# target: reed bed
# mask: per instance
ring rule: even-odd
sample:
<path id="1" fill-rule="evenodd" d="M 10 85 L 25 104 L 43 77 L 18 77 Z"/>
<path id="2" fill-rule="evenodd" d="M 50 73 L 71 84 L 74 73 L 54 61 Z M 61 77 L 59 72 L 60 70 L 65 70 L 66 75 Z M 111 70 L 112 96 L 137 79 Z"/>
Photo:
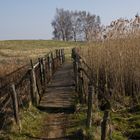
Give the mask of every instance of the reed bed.
<path id="1" fill-rule="evenodd" d="M 120 108 L 121 107 L 133 105 L 138 104 L 138 103 L 140 99 L 140 36 L 128 36 L 130 37 L 103 41 L 104 42 L 91 42 L 87 44 L 87 47 L 79 49 L 81 54 L 85 59 L 89 66 L 92 68 L 93 72 L 94 82 L 96 91 L 100 96 L 100 94 L 104 94 L 107 98 L 111 98 L 111 102 L 115 102 L 114 107 L 118 107 L 118 103 Z"/>

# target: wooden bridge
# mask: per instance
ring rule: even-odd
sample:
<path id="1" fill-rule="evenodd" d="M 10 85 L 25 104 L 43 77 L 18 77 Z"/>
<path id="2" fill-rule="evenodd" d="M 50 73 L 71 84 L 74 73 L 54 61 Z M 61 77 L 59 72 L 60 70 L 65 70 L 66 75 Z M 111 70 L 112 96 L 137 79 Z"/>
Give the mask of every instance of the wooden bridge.
<path id="1" fill-rule="evenodd" d="M 65 62 L 62 66 L 58 68 L 57 72 L 53 75 L 52 79 L 49 84 L 48 84 L 45 92 L 41 99 L 39 106 L 39 109 L 43 110 L 48 112 L 48 117 L 45 126 L 47 126 L 47 130 L 43 130 L 45 135 L 42 137 L 49 138 L 57 138 L 66 140 L 66 139 L 79 139 L 78 136 L 75 138 L 75 136 L 67 136 L 66 130 L 72 125 L 71 114 L 74 113 L 75 109 L 75 96 L 76 96 L 74 84 L 73 70 L 72 63 L 70 62 Z"/>
<path id="2" fill-rule="evenodd" d="M 87 119 L 86 124 L 88 128 L 91 127 L 92 121 L 92 117 L 93 95 L 94 91 L 92 77 L 92 71 L 81 57 L 76 52 L 73 48 L 72 55 L 73 61 L 69 60 L 65 60 L 64 49 L 55 51 L 55 53 L 51 52 L 46 56 L 37 60 L 39 61 L 34 63 L 31 59 L 31 66 L 24 66 L 4 77 L 0 83 L 0 115 L 4 117 L 0 123 L 4 122 L 8 119 L 6 117 L 12 114 L 14 117 L 17 124 L 20 128 L 19 107 L 24 106 L 22 105 L 32 104 L 38 108 L 42 111 L 48 112 L 48 116 L 44 125 L 47 128 L 43 130 L 43 136 L 40 136 L 40 139 L 44 139 L 75 140 L 83 140 L 83 135 L 79 134 L 72 133 L 72 135 L 67 135 L 67 129 L 76 125 L 76 122 L 73 121 L 71 115 L 75 112 L 77 100 L 78 98 L 78 102 L 82 104 L 87 104 Z"/>
<path id="3" fill-rule="evenodd" d="M 50 82 L 47 86 L 46 90 L 41 99 L 39 106 L 39 108 L 45 108 L 49 110 L 50 108 L 51 110 L 53 109 L 57 111 L 57 109 L 60 110 L 74 109 L 74 102 L 75 94 L 74 81 L 73 77 L 74 77 L 73 73 L 73 69 L 72 64 L 71 62 L 65 62 L 57 71 L 53 76 Z"/>

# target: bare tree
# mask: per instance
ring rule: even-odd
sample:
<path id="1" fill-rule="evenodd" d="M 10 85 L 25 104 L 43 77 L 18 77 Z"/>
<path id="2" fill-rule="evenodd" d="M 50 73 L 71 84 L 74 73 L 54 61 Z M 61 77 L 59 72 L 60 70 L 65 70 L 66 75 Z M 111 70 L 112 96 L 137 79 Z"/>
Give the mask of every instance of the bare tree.
<path id="1" fill-rule="evenodd" d="M 52 21 L 52 25 L 54 29 L 53 33 L 54 35 L 54 39 L 63 40 L 63 41 L 67 41 L 71 39 L 71 33 L 72 29 L 71 16 L 70 12 L 68 10 L 66 11 L 63 9 L 56 9 L 56 14 L 54 20 Z"/>
<path id="2" fill-rule="evenodd" d="M 96 39 L 96 37 L 99 31 L 100 25 L 100 17 L 95 15 L 93 15 L 88 12 L 88 13 L 85 11 L 70 11 L 62 9 L 56 9 L 56 14 L 54 19 L 52 23 L 52 25 L 54 29 L 53 33 L 54 35 L 54 39 L 56 39 L 66 41 L 73 40 L 75 41 L 80 40 L 84 40 L 88 41 L 94 39 L 92 38 Z"/>
<path id="3" fill-rule="evenodd" d="M 75 11 L 74 13 L 73 11 L 71 12 L 72 16 L 71 20 L 72 24 L 72 27 L 73 39 L 76 43 L 77 40 L 79 40 L 79 36 L 81 35 L 81 26 L 82 20 L 81 22 L 80 12 Z"/>
<path id="4" fill-rule="evenodd" d="M 82 11 L 81 13 L 82 27 L 82 31 L 84 32 L 85 40 L 89 41 L 90 40 L 94 37 L 96 37 L 96 33 L 98 30 L 100 26 L 100 17 L 95 15 L 91 15 L 88 11 L 88 14 L 86 11 Z"/>

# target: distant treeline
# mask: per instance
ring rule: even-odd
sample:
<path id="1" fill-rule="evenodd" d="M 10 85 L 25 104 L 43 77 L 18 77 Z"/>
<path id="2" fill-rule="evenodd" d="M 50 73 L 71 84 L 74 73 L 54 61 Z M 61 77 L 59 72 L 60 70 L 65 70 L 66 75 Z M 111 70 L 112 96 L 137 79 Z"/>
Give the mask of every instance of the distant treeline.
<path id="1" fill-rule="evenodd" d="M 100 22 L 101 24 L 100 17 L 98 16 L 85 11 L 72 11 L 61 9 L 56 9 L 56 14 L 52 22 L 53 30 L 54 28 L 53 35 L 53 39 L 67 41 L 71 40 L 76 41 L 81 41 L 90 40 L 91 35 L 96 37 L 96 35 L 100 30 Z"/>

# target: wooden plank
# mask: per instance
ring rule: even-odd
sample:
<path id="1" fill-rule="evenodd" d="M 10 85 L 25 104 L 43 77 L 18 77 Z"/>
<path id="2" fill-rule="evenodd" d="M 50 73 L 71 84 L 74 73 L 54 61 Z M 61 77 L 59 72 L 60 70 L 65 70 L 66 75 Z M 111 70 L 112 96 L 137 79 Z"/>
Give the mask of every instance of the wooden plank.
<path id="1" fill-rule="evenodd" d="M 33 99 L 33 103 L 36 107 L 38 104 L 39 100 L 39 96 L 37 90 L 36 76 L 35 71 L 32 60 L 30 60 L 32 69 L 31 70 L 31 83 L 32 85 L 31 86 L 32 90 L 33 94 L 32 92 L 33 97 L 32 101 Z"/>
<path id="2" fill-rule="evenodd" d="M 93 104 L 93 100 L 94 90 L 93 85 L 91 80 L 88 85 L 88 104 L 87 117 L 87 128 L 91 128 L 92 124 L 92 116 Z"/>
<path id="3" fill-rule="evenodd" d="M 45 93 L 43 95 L 40 102 L 40 106 L 43 108 L 70 108 L 74 106 L 75 99 L 74 101 L 75 94 L 74 85 L 73 77 L 72 64 L 64 64 L 63 66 L 58 69 L 58 70 L 54 75 L 51 81 L 47 87 L 47 89 Z"/>
<path id="4" fill-rule="evenodd" d="M 21 123 L 19 117 L 19 113 L 18 102 L 17 95 L 15 87 L 14 83 L 13 85 L 12 83 L 11 88 L 12 90 L 11 95 L 13 103 L 13 105 L 14 117 L 16 122 L 19 127 L 19 130 L 21 130 Z"/>

